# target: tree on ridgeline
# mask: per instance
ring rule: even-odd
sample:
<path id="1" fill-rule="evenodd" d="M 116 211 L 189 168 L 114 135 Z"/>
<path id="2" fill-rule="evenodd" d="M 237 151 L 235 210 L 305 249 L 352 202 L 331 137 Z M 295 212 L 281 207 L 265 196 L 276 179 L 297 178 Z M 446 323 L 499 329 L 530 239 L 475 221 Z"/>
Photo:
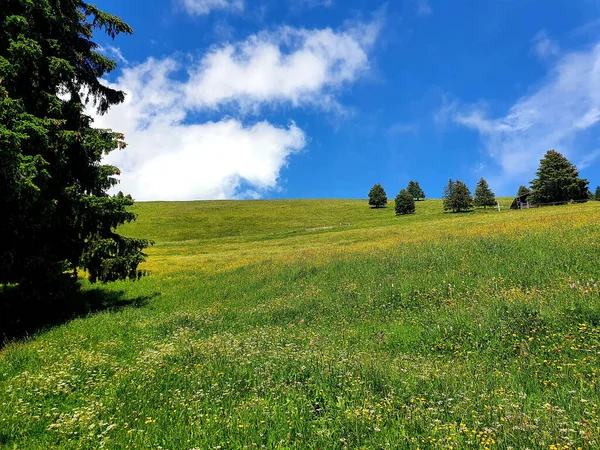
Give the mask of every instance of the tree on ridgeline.
<path id="1" fill-rule="evenodd" d="M 453 197 L 452 204 L 454 212 L 462 212 L 470 210 L 473 206 L 473 198 L 469 189 L 466 184 L 461 181 L 456 180 L 453 192 Z"/>
<path id="2" fill-rule="evenodd" d="M 452 210 L 452 198 L 455 185 L 454 181 L 451 179 L 449 179 L 449 183 L 445 186 L 442 198 L 443 198 L 443 206 L 445 211 Z"/>
<path id="3" fill-rule="evenodd" d="M 589 183 L 586 179 L 580 178 L 577 168 L 560 153 L 554 150 L 549 150 L 541 160 L 538 171 L 536 172 L 537 178 L 532 181 L 531 185 L 533 192 L 531 198 L 532 203 L 539 204 L 559 202 L 566 202 L 572 200 L 583 200 L 587 198 L 588 185 Z"/>
<path id="4" fill-rule="evenodd" d="M 466 184 L 458 180 L 455 182 L 450 179 L 449 182 L 444 191 L 444 210 L 449 210 L 453 212 L 464 212 L 470 210 L 473 206 L 473 198 L 469 189 Z"/>
<path id="5" fill-rule="evenodd" d="M 487 208 L 488 206 L 492 207 L 496 205 L 496 200 L 494 194 L 489 187 L 488 183 L 482 177 L 478 183 L 475 190 L 475 194 L 474 205 L 477 207 L 482 207 Z"/>
<path id="6" fill-rule="evenodd" d="M 421 188 L 418 182 L 414 181 L 409 181 L 408 185 L 406 190 L 412 195 L 414 200 L 417 201 L 424 200 L 425 198 L 425 194 L 423 190 Z"/>
<path id="7" fill-rule="evenodd" d="M 125 237 L 116 233 L 116 227 L 137 217 L 127 208 L 134 203 L 130 196 L 110 196 L 107 191 L 117 183 L 118 168 L 102 164 L 103 155 L 125 147 L 123 134 L 107 129 L 93 129 L 93 119 L 84 112 L 87 105 L 94 106 L 101 115 L 111 107 L 124 101 L 125 94 L 102 83 L 103 77 L 116 68 L 116 63 L 99 52 L 99 45 L 92 41 L 94 32 L 103 30 L 111 39 L 120 34 L 132 34 L 132 29 L 120 19 L 82 0 L 4 1 L 0 12 L 0 204 L 3 217 L 0 223 L 0 284 L 12 284 L 24 287 L 46 299 L 75 285 L 79 269 L 86 271 L 91 282 L 140 277 L 138 266 L 145 258 L 143 251 L 149 244 L 148 240 Z"/>
<path id="8" fill-rule="evenodd" d="M 531 193 L 531 191 L 528 187 L 521 185 L 518 190 L 517 197 L 520 197 Z"/>
<path id="9" fill-rule="evenodd" d="M 377 182 L 371 189 L 369 193 L 369 205 L 375 208 L 385 207 L 387 204 L 387 195 L 385 191 L 381 185 Z"/>
<path id="10" fill-rule="evenodd" d="M 600 186 L 597 186 L 596 190 L 595 191 L 595 200 L 600 201 Z"/>
<path id="11" fill-rule="evenodd" d="M 415 200 L 412 194 L 406 189 L 402 189 L 396 197 L 395 200 L 395 211 L 396 215 L 402 215 L 411 214 L 415 213 Z"/>

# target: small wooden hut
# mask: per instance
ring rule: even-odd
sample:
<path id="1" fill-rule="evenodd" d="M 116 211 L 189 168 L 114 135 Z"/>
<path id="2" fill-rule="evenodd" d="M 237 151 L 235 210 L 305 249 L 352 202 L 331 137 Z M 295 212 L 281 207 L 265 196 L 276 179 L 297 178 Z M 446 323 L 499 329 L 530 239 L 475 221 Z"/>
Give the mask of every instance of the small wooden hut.
<path id="1" fill-rule="evenodd" d="M 529 202 L 529 197 L 530 197 L 532 193 L 531 192 L 529 193 L 515 197 L 510 207 L 510 209 L 523 209 L 530 208 L 531 206 Z"/>

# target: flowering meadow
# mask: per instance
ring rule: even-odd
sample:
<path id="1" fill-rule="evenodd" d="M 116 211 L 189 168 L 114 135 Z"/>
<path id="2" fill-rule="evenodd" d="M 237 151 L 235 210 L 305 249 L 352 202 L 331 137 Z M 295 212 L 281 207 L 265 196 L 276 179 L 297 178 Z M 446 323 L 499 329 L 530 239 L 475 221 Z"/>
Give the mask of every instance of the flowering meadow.
<path id="1" fill-rule="evenodd" d="M 13 449 L 481 449 L 600 449 L 600 202 L 516 211 L 507 210 L 512 199 L 503 199 L 504 210 L 491 209 L 462 214 L 442 213 L 441 200 L 418 201 L 416 215 L 395 217 L 392 207 L 370 210 L 366 201 L 338 200 L 245 201 L 136 204 L 138 221 L 123 228 L 124 234 L 156 240 L 145 268 L 152 273 L 139 281 L 85 286 L 87 294 L 106 299 L 105 309 L 44 330 L 0 348 L 0 448 Z"/>

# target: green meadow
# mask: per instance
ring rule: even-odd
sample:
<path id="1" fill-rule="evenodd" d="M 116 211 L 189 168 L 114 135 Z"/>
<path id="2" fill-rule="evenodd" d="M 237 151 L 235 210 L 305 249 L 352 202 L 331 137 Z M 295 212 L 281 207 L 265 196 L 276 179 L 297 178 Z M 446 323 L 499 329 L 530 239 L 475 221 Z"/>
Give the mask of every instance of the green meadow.
<path id="1" fill-rule="evenodd" d="M 395 217 L 393 202 L 385 209 L 370 209 L 365 200 L 226 201 L 135 204 L 138 221 L 122 228 L 123 234 L 155 240 L 144 267 L 151 274 L 138 281 L 84 286 L 84 293 L 103 300 L 101 310 L 40 331 L 0 349 L 0 448 L 13 449 L 476 449 L 588 449 L 600 448 L 600 202 L 516 211 L 507 209 L 512 199 L 502 199 L 503 210 L 490 209 L 461 214 L 442 213 L 441 200 L 418 202 L 416 215 Z"/>

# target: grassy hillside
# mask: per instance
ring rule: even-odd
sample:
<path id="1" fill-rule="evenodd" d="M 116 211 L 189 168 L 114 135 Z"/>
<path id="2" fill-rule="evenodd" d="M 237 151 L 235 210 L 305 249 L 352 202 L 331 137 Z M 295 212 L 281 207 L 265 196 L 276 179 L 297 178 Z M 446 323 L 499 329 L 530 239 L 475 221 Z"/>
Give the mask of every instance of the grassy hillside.
<path id="1" fill-rule="evenodd" d="M 370 210 L 364 201 L 339 200 L 161 203 L 136 204 L 139 219 L 123 231 L 156 240 L 146 267 L 153 275 L 138 282 L 86 287 L 88 295 L 105 299 L 108 310 L 50 329 L 0 350 L 0 448 L 39 449 L 113 449 L 362 448 L 539 448 L 552 449 L 599 448 L 600 359 L 600 202 L 511 212 L 506 198 L 503 209 L 456 215 L 441 213 L 441 201 L 418 202 L 416 216 L 394 217 L 393 208 Z"/>
<path id="2" fill-rule="evenodd" d="M 480 210 L 470 214 L 443 214 L 441 200 L 430 200 L 417 203 L 417 214 L 401 217 L 394 216 L 393 201 L 387 208 L 370 209 L 363 200 L 310 200 L 241 202 L 235 201 L 188 202 L 173 203 L 163 202 L 136 204 L 135 209 L 140 216 L 136 223 L 123 228 L 123 232 L 135 237 L 145 237 L 155 240 L 156 244 L 149 252 L 151 257 L 145 268 L 163 274 L 170 272 L 201 272 L 208 273 L 242 267 L 264 261 L 294 261 L 302 255 L 326 261 L 344 254 L 367 253 L 376 249 L 390 249 L 402 243 L 419 243 L 443 238 L 463 236 L 467 233 L 477 235 L 501 235 L 531 231 L 536 232 L 553 228 L 554 224 L 567 219 L 570 212 L 542 210 L 522 212 L 508 210 L 512 198 L 500 199 L 503 210 L 500 214 L 496 209 Z M 585 220 L 593 220 L 598 209 L 584 209 Z"/>

